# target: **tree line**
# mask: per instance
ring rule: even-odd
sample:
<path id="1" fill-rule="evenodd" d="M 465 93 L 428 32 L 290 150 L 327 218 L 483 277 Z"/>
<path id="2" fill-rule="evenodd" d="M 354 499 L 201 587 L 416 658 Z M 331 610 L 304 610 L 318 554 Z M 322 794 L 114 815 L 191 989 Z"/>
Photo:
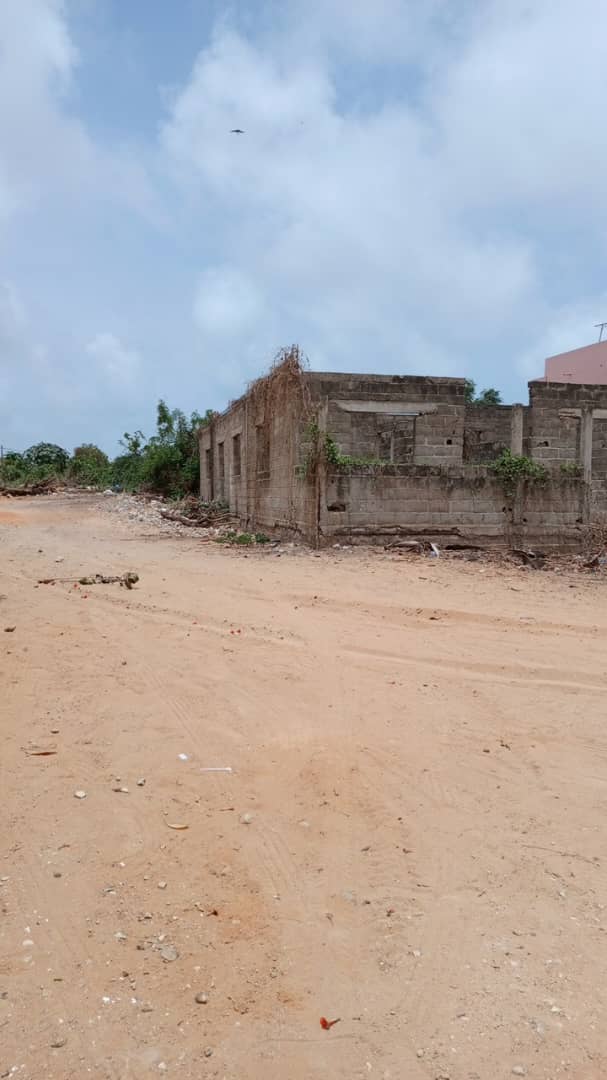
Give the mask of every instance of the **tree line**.
<path id="1" fill-rule="evenodd" d="M 112 460 L 95 444 L 81 444 L 70 453 L 59 445 L 47 442 L 37 443 L 22 453 L 10 450 L 3 454 L 0 464 L 0 485 L 32 484 L 53 477 L 78 486 L 132 491 L 145 490 L 176 498 L 200 491 L 198 431 L 212 421 L 214 413 L 210 409 L 203 415 L 193 412 L 188 416 L 179 409 L 170 410 L 164 401 L 160 400 L 157 407 L 156 432 L 149 439 L 139 430 L 131 434 L 126 432 L 120 441 L 121 453 Z"/>

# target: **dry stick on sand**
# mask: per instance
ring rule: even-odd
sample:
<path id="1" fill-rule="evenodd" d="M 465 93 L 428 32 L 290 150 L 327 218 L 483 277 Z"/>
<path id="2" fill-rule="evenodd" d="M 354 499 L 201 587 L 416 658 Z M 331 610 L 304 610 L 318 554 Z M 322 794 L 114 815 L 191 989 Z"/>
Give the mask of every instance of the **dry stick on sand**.
<path id="1" fill-rule="evenodd" d="M 121 575 L 106 575 L 98 574 L 85 577 L 75 578 L 55 578 L 39 579 L 37 584 L 53 584 L 57 582 L 61 583 L 86 585 L 103 584 L 112 584 L 117 583 L 131 590 L 139 580 L 138 574 L 134 572 L 127 572 Z"/>

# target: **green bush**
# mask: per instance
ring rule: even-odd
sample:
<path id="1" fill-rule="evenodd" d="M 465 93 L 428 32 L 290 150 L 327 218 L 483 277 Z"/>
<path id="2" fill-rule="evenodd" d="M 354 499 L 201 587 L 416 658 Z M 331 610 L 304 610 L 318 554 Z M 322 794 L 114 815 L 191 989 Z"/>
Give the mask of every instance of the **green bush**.
<path id="1" fill-rule="evenodd" d="M 111 486 L 118 487 L 128 491 L 133 491 L 138 489 L 142 483 L 142 459 L 129 454 L 123 454 L 115 458 L 111 465 L 110 480 Z"/>
<path id="2" fill-rule="evenodd" d="M 489 465 L 489 469 L 501 480 L 505 491 L 509 495 L 513 494 L 519 481 L 525 478 L 544 482 L 547 478 L 546 469 L 540 464 L 523 455 L 515 455 L 507 448 L 496 460 Z"/>
<path id="3" fill-rule="evenodd" d="M 231 544 L 240 546 L 263 545 L 271 542 L 269 537 L 265 534 L 261 533 L 239 532 L 235 530 L 228 530 L 224 535 L 217 538 L 215 542 L 225 544 Z"/>
<path id="4" fill-rule="evenodd" d="M 182 473 L 183 463 L 179 450 L 175 445 L 159 443 L 155 443 L 151 440 L 142 459 L 141 468 L 141 482 L 144 487 L 168 496 L 179 496 L 196 489 L 187 487 Z"/>
<path id="5" fill-rule="evenodd" d="M 162 399 L 157 406 L 157 433 L 147 440 L 141 431 L 137 431 L 132 435 L 126 432 L 121 443 L 125 453 L 116 458 L 112 464 L 112 483 L 128 490 L 144 489 L 175 498 L 198 493 L 200 484 L 198 433 L 200 427 L 210 423 L 214 414 L 209 409 L 204 417 L 194 411 L 189 418 L 180 410 L 170 410 Z"/>
<path id="6" fill-rule="evenodd" d="M 27 470 L 41 470 L 47 473 L 56 473 L 60 474 L 66 471 L 70 460 L 68 452 L 56 444 L 42 442 L 32 446 L 25 451 L 23 457 Z"/>
<path id="7" fill-rule="evenodd" d="M 99 448 L 92 444 L 84 444 L 74 449 L 68 472 L 69 479 L 78 485 L 105 488 L 110 483 L 112 474 L 109 460 L 106 454 Z"/>
<path id="8" fill-rule="evenodd" d="M 0 470 L 0 483 L 17 484 L 25 480 L 27 473 L 27 467 L 23 455 L 14 451 L 9 451 L 4 454 Z"/>

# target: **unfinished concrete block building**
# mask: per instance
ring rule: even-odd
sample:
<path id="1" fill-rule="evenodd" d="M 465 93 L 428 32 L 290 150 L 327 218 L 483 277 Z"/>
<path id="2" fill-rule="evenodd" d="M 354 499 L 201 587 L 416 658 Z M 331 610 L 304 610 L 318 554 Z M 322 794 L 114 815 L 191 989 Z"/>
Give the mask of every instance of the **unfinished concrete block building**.
<path id="1" fill-rule="evenodd" d="M 475 542 L 558 549 L 579 547 L 590 523 L 607 517 L 607 387 L 538 382 L 529 383 L 530 405 L 484 406 L 467 404 L 465 379 L 310 372 L 302 368 L 296 350 L 200 432 L 201 494 L 205 500 L 224 499 L 246 528 L 301 535 L 314 544 L 385 541 L 391 537 L 420 535 L 446 543 Z M 541 482 L 530 478 L 509 487 L 490 467 L 505 449 L 530 458 L 547 471 Z"/>

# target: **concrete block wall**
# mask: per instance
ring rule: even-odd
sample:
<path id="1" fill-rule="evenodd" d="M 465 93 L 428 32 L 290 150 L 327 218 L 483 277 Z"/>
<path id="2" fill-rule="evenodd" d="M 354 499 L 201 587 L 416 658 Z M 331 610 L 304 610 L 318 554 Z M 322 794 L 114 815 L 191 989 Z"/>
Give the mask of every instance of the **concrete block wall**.
<path id="1" fill-rule="evenodd" d="M 501 545 L 531 544 L 558 548 L 579 546 L 583 514 L 584 486 L 578 478 L 563 478 L 543 485 L 529 481 L 521 485 L 515 498 L 505 495 L 501 482 L 484 469 L 432 469 L 397 467 L 389 475 L 369 468 L 349 473 L 337 472 L 327 474 L 321 498 L 321 535 L 325 543 L 348 537 L 372 541 L 394 533 L 462 537 L 480 542 Z"/>
<path id="2" fill-rule="evenodd" d="M 590 501 L 590 511 L 589 515 L 591 523 L 607 524 L 607 479 L 593 479 L 591 484 Z"/>
<path id="3" fill-rule="evenodd" d="M 234 513 L 246 517 L 246 479 L 245 462 L 246 416 L 244 403 L 242 399 L 229 410 L 215 419 L 212 424 L 202 430 L 199 438 L 201 459 L 200 463 L 201 497 L 207 501 L 220 498 L 225 499 Z M 235 436 L 240 436 L 240 474 L 235 467 L 235 454 L 234 441 Z M 219 448 L 223 444 L 223 477 L 220 472 L 220 455 Z"/>
<path id="4" fill-rule="evenodd" d="M 301 396 L 285 387 L 285 392 L 265 401 L 263 393 L 245 395 L 222 414 L 218 415 L 210 426 L 201 430 L 199 438 L 201 463 L 201 497 L 206 500 L 220 497 L 225 498 L 232 512 L 239 517 L 242 525 L 251 530 L 274 529 L 299 532 L 313 540 L 317 524 L 316 501 L 314 482 L 298 476 L 306 424 Z M 240 436 L 240 475 L 235 468 L 234 436 Z M 221 475 L 221 445 L 223 445 L 224 476 Z"/>
<path id="5" fill-rule="evenodd" d="M 539 380 L 529 383 L 530 407 L 529 453 L 532 458 L 549 468 L 558 469 L 560 465 L 569 462 L 580 462 L 581 423 L 578 417 L 563 415 L 567 410 L 598 409 L 607 409 L 607 386 L 600 386 L 566 383 L 550 383 Z M 593 424 L 593 474 L 607 475 L 607 422 L 595 417 Z"/>
<path id="6" fill-rule="evenodd" d="M 269 473 L 262 477 L 255 470 L 254 442 L 257 430 L 250 425 L 248 486 L 249 490 L 249 518 L 252 528 L 300 532 L 313 539 L 316 528 L 316 506 L 314 480 L 300 475 L 304 454 L 303 447 L 307 422 L 304 405 L 300 393 L 294 387 L 292 391 L 285 393 L 273 407 L 269 406 L 263 422 L 269 426 Z"/>
<path id="7" fill-rule="evenodd" d="M 413 462 L 420 465 L 449 465 L 462 463 L 465 413 L 465 380 L 409 376 L 392 376 L 327 373 L 310 373 L 307 377 L 312 399 L 324 405 L 326 430 L 334 438 L 342 453 L 356 457 L 378 458 L 379 454 L 379 434 L 392 426 L 397 428 L 405 410 L 420 411 L 415 420 Z"/>
<path id="8" fill-rule="evenodd" d="M 593 475 L 600 476 L 607 476 L 607 418 L 599 418 L 595 417 L 593 421 L 593 438 L 592 461 L 592 469 Z"/>
<path id="9" fill-rule="evenodd" d="M 579 545 L 582 523 L 602 515 L 607 521 L 607 417 L 593 416 L 593 483 L 563 475 L 559 465 L 580 460 L 580 421 L 570 410 L 607 409 L 607 388 L 536 382 L 530 384 L 530 407 L 513 414 L 512 407 L 466 407 L 464 380 L 414 377 L 307 373 L 298 381 L 292 373 L 273 380 L 271 393 L 265 394 L 263 380 L 200 433 L 202 498 L 223 497 L 248 529 L 297 531 L 311 541 L 349 536 L 365 537 L 410 531 L 464 534 L 490 542 L 560 547 Z M 501 484 L 483 465 L 463 464 L 464 451 L 469 462 L 494 458 L 511 442 L 514 416 L 523 417 L 522 451 L 553 470 L 548 484 L 521 484 L 515 498 L 506 498 Z M 345 455 L 375 458 L 399 448 L 392 465 L 326 473 L 322 466 L 303 475 L 302 467 L 314 441 L 309 433 L 311 419 L 332 436 Z M 239 438 L 241 468 L 238 474 L 234 439 Z M 589 448 L 590 424 L 585 421 L 584 448 Z"/>
<path id="10" fill-rule="evenodd" d="M 555 469 L 565 463 L 580 462 L 580 422 L 577 418 L 560 415 L 563 409 L 571 407 L 571 396 L 561 392 L 561 385 L 554 391 L 551 383 L 550 392 L 546 394 L 543 386 L 535 393 L 530 386 L 531 400 L 529 440 L 529 457 L 550 469 Z M 567 389 L 564 383 L 562 389 Z"/>
<path id="11" fill-rule="evenodd" d="M 465 422 L 463 456 L 464 462 L 471 464 L 482 464 L 496 459 L 503 451 L 511 446 L 511 428 L 512 406 L 484 406 L 468 404 L 465 410 Z"/>

